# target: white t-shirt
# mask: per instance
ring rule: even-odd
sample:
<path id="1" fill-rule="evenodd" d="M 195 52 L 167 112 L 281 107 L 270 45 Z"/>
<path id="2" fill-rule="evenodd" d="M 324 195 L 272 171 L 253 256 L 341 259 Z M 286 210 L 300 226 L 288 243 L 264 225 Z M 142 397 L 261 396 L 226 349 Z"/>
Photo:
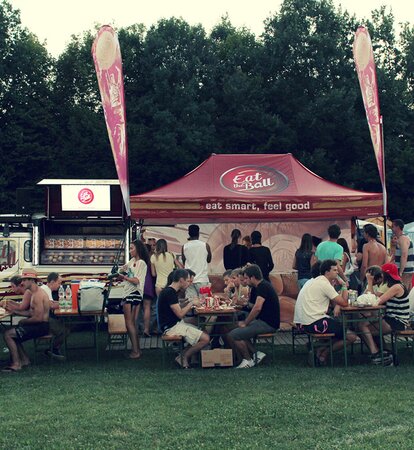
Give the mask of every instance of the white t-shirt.
<path id="1" fill-rule="evenodd" d="M 193 281 L 195 283 L 209 283 L 208 270 L 207 256 L 208 254 L 206 244 L 205 242 L 198 240 L 190 240 L 184 244 L 183 251 L 185 259 L 185 268 L 190 269 L 196 274 Z"/>
<path id="2" fill-rule="evenodd" d="M 309 280 L 303 287 L 299 293 L 295 309 L 294 321 L 303 325 L 309 325 L 324 317 L 328 317 L 327 313 L 330 301 L 337 297 L 339 295 L 325 276 L 321 275 L 314 279 Z"/>
<path id="3" fill-rule="evenodd" d="M 312 279 L 307 280 L 300 290 L 298 294 L 295 306 L 294 313 L 294 320 L 293 320 L 295 324 L 302 324 L 303 322 L 303 302 L 305 295 L 305 290 L 308 289 L 309 285 L 313 283 L 314 279 L 315 278 L 310 278 Z"/>
<path id="4" fill-rule="evenodd" d="M 133 257 L 127 264 L 127 276 L 131 278 L 137 277 L 140 283 L 134 284 L 128 281 L 124 281 L 123 294 L 124 298 L 133 292 L 137 291 L 143 296 L 144 285 L 145 283 L 145 279 L 147 271 L 147 266 L 145 262 L 141 259 L 137 260 Z"/>
<path id="5" fill-rule="evenodd" d="M 47 294 L 50 301 L 53 301 L 52 292 L 50 288 L 47 284 L 44 284 L 39 287 L 44 290 Z"/>

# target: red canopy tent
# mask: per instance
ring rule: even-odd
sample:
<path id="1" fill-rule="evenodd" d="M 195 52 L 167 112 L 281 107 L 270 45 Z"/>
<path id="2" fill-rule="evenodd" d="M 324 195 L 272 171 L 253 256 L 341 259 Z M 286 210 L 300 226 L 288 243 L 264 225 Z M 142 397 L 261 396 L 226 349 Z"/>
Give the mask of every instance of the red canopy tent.
<path id="1" fill-rule="evenodd" d="M 354 216 L 361 217 L 378 216 L 382 214 L 382 193 L 367 193 L 351 189 L 326 181 L 309 170 L 290 154 L 230 154 L 220 155 L 212 154 L 208 159 L 182 178 L 164 186 L 143 194 L 131 196 L 132 218 L 143 219 L 150 224 L 159 224 L 233 222 L 262 222 L 350 218 Z"/>

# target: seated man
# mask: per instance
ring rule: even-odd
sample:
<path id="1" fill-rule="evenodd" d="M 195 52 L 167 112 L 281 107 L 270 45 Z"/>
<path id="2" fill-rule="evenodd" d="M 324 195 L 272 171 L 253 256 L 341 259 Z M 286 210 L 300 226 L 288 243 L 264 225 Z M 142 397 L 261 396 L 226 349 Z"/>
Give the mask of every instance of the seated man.
<path id="1" fill-rule="evenodd" d="M 59 319 L 54 316 L 53 311 L 59 308 L 59 302 L 53 300 L 52 293 L 58 291 L 62 283 L 62 279 L 59 274 L 55 272 L 48 273 L 47 282 L 40 287 L 46 292 L 51 303 L 50 304 L 51 313 L 49 319 L 50 333 L 54 335 L 53 346 L 53 350 L 46 350 L 46 354 L 50 357 L 60 360 L 64 360 L 65 356 L 61 353 L 60 348 L 64 342 L 65 336 L 70 332 Z"/>
<path id="2" fill-rule="evenodd" d="M 321 333 L 319 334 L 331 333 L 335 333 L 335 341 L 333 345 L 333 351 L 343 348 L 343 328 L 341 323 L 328 316 L 327 313 L 331 302 L 335 305 L 334 312 L 335 317 L 339 316 L 341 306 L 348 306 L 346 285 L 343 281 L 340 294 L 332 287 L 332 282 L 338 278 L 338 268 L 337 261 L 332 259 L 326 259 L 320 265 L 320 271 L 321 275 L 308 281 L 301 290 L 301 300 L 295 309 L 295 316 L 296 320 L 300 320 L 300 324 L 307 333 Z M 324 364 L 327 359 L 329 351 L 329 347 L 322 347 L 318 349 L 316 356 L 320 364 Z M 352 343 L 356 340 L 356 335 L 348 331 L 346 335 L 347 342 Z M 310 357 L 314 356 L 310 353 Z"/>
<path id="3" fill-rule="evenodd" d="M 279 300 L 276 292 L 270 283 L 264 279 L 260 267 L 256 265 L 251 265 L 244 268 L 244 273 L 248 280 L 249 284 L 252 288 L 249 302 L 252 307 L 246 319 L 238 322 L 238 327 L 229 332 L 228 337 L 234 349 L 240 353 L 242 357 L 242 361 L 236 368 L 250 368 L 254 366 L 254 357 L 259 364 L 266 355 L 262 352 L 257 352 L 256 356 L 250 340 L 259 334 L 266 333 L 273 333 L 279 328 L 280 322 L 280 311 Z"/>
<path id="4" fill-rule="evenodd" d="M 12 363 L 3 370 L 3 372 L 14 372 L 21 370 L 22 366 L 29 365 L 30 361 L 22 346 L 23 341 L 34 339 L 49 334 L 49 314 L 50 302 L 47 295 L 37 284 L 37 273 L 32 269 L 23 270 L 21 277 L 21 284 L 25 290 L 29 290 L 31 295 L 30 306 L 28 310 L 19 311 L 19 315 L 23 315 L 29 317 L 26 319 L 22 319 L 17 326 L 6 331 L 4 337 L 6 344 L 9 349 Z M 7 309 L 14 312 L 13 305 L 8 304 Z"/>
<path id="5" fill-rule="evenodd" d="M 186 306 L 180 307 L 178 299 L 178 292 L 182 289 L 186 289 L 189 284 L 188 280 L 189 274 L 185 269 L 178 269 L 173 272 L 170 285 L 163 289 L 159 296 L 157 304 L 157 309 L 160 331 L 167 335 L 175 335 L 184 337 L 186 341 L 190 346 L 186 348 L 182 356 L 182 364 L 183 368 L 189 368 L 190 357 L 198 352 L 209 343 L 209 336 L 205 333 L 193 325 L 185 322 L 183 319 L 196 303 L 196 299 L 190 299 Z M 181 364 L 181 359 L 179 355 L 176 359 L 178 364 Z"/>

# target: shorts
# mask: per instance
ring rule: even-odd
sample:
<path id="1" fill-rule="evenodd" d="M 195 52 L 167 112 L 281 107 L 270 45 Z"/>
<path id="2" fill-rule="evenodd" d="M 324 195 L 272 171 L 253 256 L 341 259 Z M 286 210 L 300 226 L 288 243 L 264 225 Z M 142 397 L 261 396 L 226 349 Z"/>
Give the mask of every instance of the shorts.
<path id="1" fill-rule="evenodd" d="M 123 299 L 121 303 L 122 305 L 126 304 L 130 304 L 131 306 L 135 306 L 141 304 L 142 300 L 142 296 L 139 291 L 135 291 L 129 294 L 124 298 Z"/>
<path id="2" fill-rule="evenodd" d="M 329 317 L 325 317 L 309 325 L 304 325 L 303 328 L 306 333 L 311 333 L 320 334 L 331 333 L 335 334 L 335 338 L 342 340 L 344 339 L 343 331 L 343 327 L 341 323 Z"/>
<path id="3" fill-rule="evenodd" d="M 385 316 L 384 319 L 390 327 L 391 327 L 392 331 L 401 331 L 405 330 L 406 326 L 404 323 L 393 317 L 387 316 Z"/>
<path id="4" fill-rule="evenodd" d="M 38 338 L 49 334 L 49 322 L 39 322 L 41 323 L 27 324 L 20 324 L 15 327 L 15 331 L 16 335 L 14 338 L 17 342 L 21 343 L 25 341 Z"/>
<path id="5" fill-rule="evenodd" d="M 191 324 L 185 322 L 182 320 L 172 327 L 166 330 L 164 334 L 168 336 L 175 335 L 182 336 L 188 344 L 192 346 L 196 344 L 200 339 L 203 332 L 195 326 Z"/>
<path id="6" fill-rule="evenodd" d="M 235 340 L 247 340 L 255 337 L 259 334 L 268 333 L 273 333 L 277 330 L 264 321 L 259 319 L 251 321 L 246 327 L 241 328 L 239 327 L 234 329 L 229 332 L 230 337 Z"/>

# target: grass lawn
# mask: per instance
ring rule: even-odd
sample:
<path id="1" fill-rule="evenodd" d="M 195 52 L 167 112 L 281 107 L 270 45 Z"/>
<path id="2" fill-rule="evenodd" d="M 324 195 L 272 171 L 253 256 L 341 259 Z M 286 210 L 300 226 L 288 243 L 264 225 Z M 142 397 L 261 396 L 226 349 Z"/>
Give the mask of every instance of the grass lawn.
<path id="1" fill-rule="evenodd" d="M 93 449 L 97 448 L 112 449 L 235 449 L 254 448 L 288 449 L 299 448 L 314 449 L 353 448 L 358 449 L 387 448 L 391 449 L 414 448 L 412 408 L 412 391 L 414 367 L 408 355 L 402 355 L 400 367 L 386 367 L 357 364 L 344 370 L 341 359 L 337 359 L 338 368 L 307 368 L 305 353 L 292 355 L 289 347 L 277 347 L 274 362 L 265 361 L 261 367 L 246 370 L 214 369 L 179 370 L 174 367 L 172 354 L 168 356 L 168 369 L 162 370 L 161 350 L 147 350 L 140 361 L 127 360 L 122 352 L 105 352 L 100 363 L 95 364 L 93 351 L 71 352 L 72 359 L 67 362 L 49 362 L 41 356 L 37 366 L 28 367 L 17 374 L 1 374 L 0 449 Z"/>

